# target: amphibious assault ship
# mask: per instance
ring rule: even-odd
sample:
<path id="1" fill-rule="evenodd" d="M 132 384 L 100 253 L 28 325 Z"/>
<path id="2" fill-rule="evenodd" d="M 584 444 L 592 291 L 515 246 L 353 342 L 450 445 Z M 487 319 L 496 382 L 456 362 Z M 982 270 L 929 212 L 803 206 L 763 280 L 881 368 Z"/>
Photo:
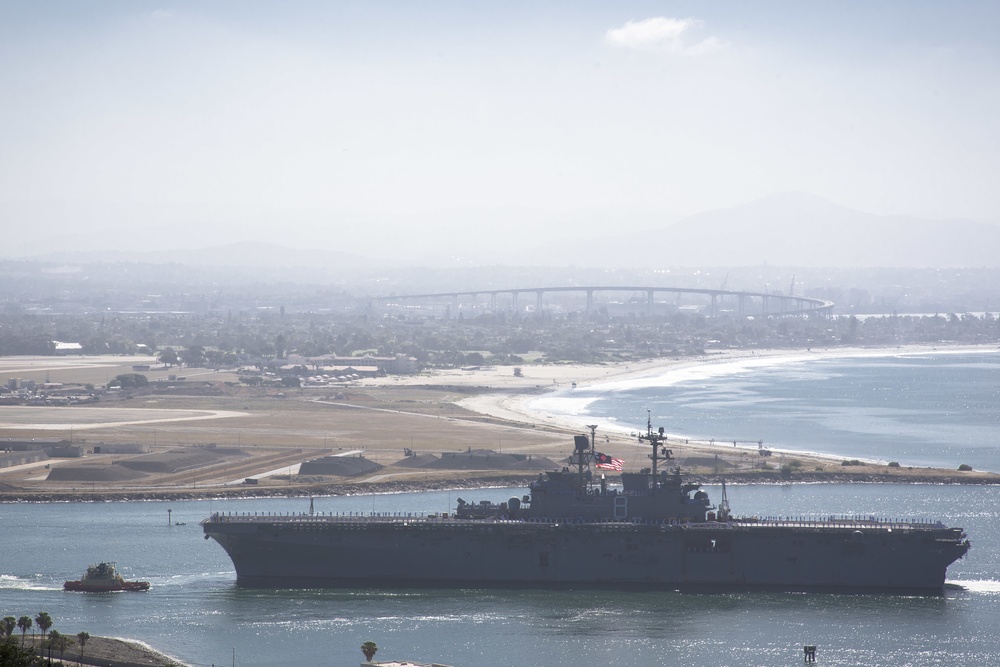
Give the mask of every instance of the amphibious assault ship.
<path id="1" fill-rule="evenodd" d="M 971 548 L 964 530 L 929 521 L 895 521 L 864 518 L 785 520 L 733 516 L 724 489 L 717 508 L 698 484 L 684 480 L 679 469 L 658 470 L 673 459 L 661 429 L 654 433 L 650 424 L 641 439 L 651 445 L 651 467 L 636 473 L 622 472 L 620 485 L 610 485 L 604 474 L 594 475 L 590 463 L 609 469 L 622 463 L 595 451 L 594 434 L 575 436 L 572 465 L 543 475 L 531 484 L 529 494 L 500 503 L 468 503 L 459 498 L 454 514 L 423 516 L 347 516 L 307 514 L 272 516 L 215 513 L 202 522 L 206 540 L 213 537 L 233 559 L 239 585 L 262 587 L 333 586 L 356 587 L 574 587 L 835 589 L 936 592 L 943 590 L 947 567 Z"/>

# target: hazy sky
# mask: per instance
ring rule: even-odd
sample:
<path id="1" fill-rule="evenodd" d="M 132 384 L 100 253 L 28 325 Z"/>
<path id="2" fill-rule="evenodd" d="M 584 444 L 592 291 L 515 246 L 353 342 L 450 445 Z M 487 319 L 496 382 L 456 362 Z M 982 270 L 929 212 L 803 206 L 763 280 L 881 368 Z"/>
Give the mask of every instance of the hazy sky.
<path id="1" fill-rule="evenodd" d="M 241 238 L 354 250 L 396 232 L 404 245 L 415 228 L 490 227 L 485 235 L 598 233 L 643 228 L 780 192 L 803 190 L 870 213 L 1000 220 L 1000 2 L 815 2 L 513 2 L 142 2 L 25 2 L 0 2 L 0 226 L 7 255 L 38 251 L 42 238 L 113 247 L 196 246 Z"/>

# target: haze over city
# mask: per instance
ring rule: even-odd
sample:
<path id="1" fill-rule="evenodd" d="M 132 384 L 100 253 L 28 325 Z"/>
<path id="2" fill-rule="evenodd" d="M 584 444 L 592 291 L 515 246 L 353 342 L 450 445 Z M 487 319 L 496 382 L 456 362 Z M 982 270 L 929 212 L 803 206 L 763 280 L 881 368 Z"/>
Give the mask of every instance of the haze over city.
<path id="1" fill-rule="evenodd" d="M 432 264 L 457 258 L 477 263 L 516 262 L 519 249 L 661 229 L 686 217 L 796 192 L 866 215 L 980 223 L 988 239 L 1000 218 L 995 179 L 1000 171 L 997 128 L 1000 7 L 992 2 L 760 3 L 631 2 L 616 3 L 323 3 L 319 2 L 7 3 L 0 7 L 0 145 L 0 220 L 3 257 L 31 257 L 55 251 L 138 251 L 200 248 L 246 240 Z"/>

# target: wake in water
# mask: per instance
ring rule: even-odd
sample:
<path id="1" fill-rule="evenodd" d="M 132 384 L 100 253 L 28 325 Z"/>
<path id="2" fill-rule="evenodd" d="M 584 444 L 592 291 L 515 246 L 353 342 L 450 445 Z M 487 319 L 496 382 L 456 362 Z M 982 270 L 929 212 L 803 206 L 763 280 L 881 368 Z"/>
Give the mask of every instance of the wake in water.
<path id="1" fill-rule="evenodd" d="M 1000 581 L 994 580 L 948 580 L 946 583 L 947 586 L 955 586 L 974 593 L 994 595 L 1000 594 Z"/>
<path id="2" fill-rule="evenodd" d="M 10 575 L 0 575 L 0 590 L 21 590 L 46 591 L 63 590 L 61 585 L 56 586 L 49 582 L 44 582 L 38 579 L 32 579 Z"/>
<path id="3" fill-rule="evenodd" d="M 234 580 L 235 576 L 235 572 L 231 570 L 225 570 L 223 571 L 196 573 L 189 573 L 146 577 L 152 586 L 163 587 L 186 587 L 192 584 L 208 581 L 211 582 L 228 582 Z"/>

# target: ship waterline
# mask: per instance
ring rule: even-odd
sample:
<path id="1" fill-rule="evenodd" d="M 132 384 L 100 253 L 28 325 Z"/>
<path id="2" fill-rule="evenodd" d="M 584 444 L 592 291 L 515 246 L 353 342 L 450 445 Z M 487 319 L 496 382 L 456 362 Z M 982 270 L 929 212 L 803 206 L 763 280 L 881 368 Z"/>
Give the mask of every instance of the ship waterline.
<path id="1" fill-rule="evenodd" d="M 811 522 L 768 520 L 737 520 L 697 524 L 608 521 L 604 522 L 479 520 L 438 518 L 286 516 L 260 517 L 216 514 L 204 522 L 205 534 L 219 542 L 233 560 L 239 585 L 272 587 L 301 586 L 419 586 L 450 587 L 489 586 L 652 587 L 676 588 L 709 586 L 788 589 L 811 588 L 941 591 L 948 567 L 970 548 L 963 530 L 938 524 L 886 522 L 872 520 Z"/>

